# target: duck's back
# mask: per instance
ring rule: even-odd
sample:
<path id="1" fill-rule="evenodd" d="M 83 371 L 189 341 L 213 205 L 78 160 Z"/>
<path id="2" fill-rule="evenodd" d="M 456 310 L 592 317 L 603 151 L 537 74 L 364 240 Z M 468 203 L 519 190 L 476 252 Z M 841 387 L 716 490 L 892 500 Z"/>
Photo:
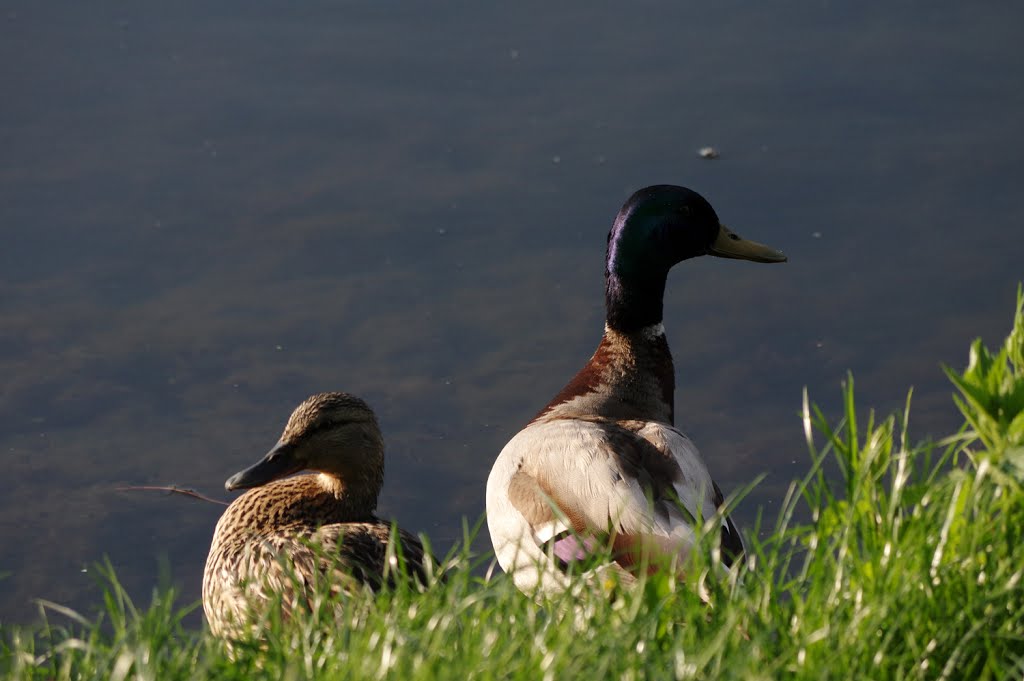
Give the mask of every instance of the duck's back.
<path id="1" fill-rule="evenodd" d="M 244 636 L 246 624 L 270 602 L 280 599 L 286 617 L 295 607 L 308 607 L 313 592 L 336 594 L 366 587 L 376 590 L 384 583 L 393 583 L 400 571 L 395 551 L 401 554 L 408 575 L 425 582 L 422 546 L 416 537 L 400 528 L 392 541 L 392 526 L 375 517 L 371 511 L 348 504 L 323 488 L 315 475 L 304 475 L 282 480 L 251 490 L 234 501 L 218 521 L 202 581 L 204 609 L 214 634 L 233 637 Z"/>
<path id="2" fill-rule="evenodd" d="M 499 562 L 527 592 L 538 585 L 556 589 L 565 586 L 557 565 L 545 559 L 543 545 L 566 532 L 586 534 L 603 531 L 613 535 L 619 564 L 627 568 L 647 550 L 657 547 L 656 553 L 685 556 L 694 541 L 696 518 L 710 519 L 722 502 L 721 493 L 713 482 L 695 445 L 681 432 L 667 424 L 632 420 L 593 418 L 540 418 L 514 437 L 501 452 L 489 476 L 487 490 L 488 524 Z M 736 530 L 729 519 L 723 519 L 723 546 L 730 555 L 742 550 Z"/>

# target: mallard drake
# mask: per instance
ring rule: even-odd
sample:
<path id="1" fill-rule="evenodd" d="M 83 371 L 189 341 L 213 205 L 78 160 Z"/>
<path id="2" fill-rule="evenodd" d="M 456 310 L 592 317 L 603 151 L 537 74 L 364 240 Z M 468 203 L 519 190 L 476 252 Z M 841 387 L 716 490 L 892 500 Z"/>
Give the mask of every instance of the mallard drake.
<path id="1" fill-rule="evenodd" d="M 373 515 L 384 477 L 383 438 L 373 411 L 363 400 L 350 394 L 333 392 L 312 395 L 293 411 L 277 444 L 258 463 L 230 477 L 225 484 L 226 490 L 250 489 L 230 504 L 217 524 L 205 568 L 203 583 L 203 607 L 213 633 L 229 638 L 245 636 L 251 623 L 278 597 L 287 614 L 294 608 L 308 604 L 313 587 L 327 580 L 333 593 L 367 586 L 376 589 L 402 575 L 396 560 L 396 547 L 406 564 L 407 573 L 424 582 L 424 550 L 416 537 L 402 529 L 393 537 L 391 525 Z M 285 477 L 307 469 L 314 474 Z"/>
<path id="2" fill-rule="evenodd" d="M 721 224 L 712 206 L 696 192 L 679 186 L 659 185 L 638 190 L 624 203 L 608 235 L 605 276 L 606 323 L 603 336 L 592 358 L 544 408 L 499 453 L 488 478 L 486 500 L 488 528 L 499 564 L 524 592 L 564 589 L 572 567 L 593 559 L 599 548 L 614 561 L 595 569 L 611 569 L 629 580 L 640 568 L 686 558 L 695 540 L 695 522 L 712 518 L 725 501 L 693 442 L 674 426 L 674 367 L 663 324 L 663 299 L 668 271 L 678 262 L 705 254 L 768 263 L 784 262 L 787 257 L 772 248 L 743 239 Z M 744 552 L 741 537 L 730 518 L 722 517 L 721 546 L 724 563 L 729 564 Z"/>

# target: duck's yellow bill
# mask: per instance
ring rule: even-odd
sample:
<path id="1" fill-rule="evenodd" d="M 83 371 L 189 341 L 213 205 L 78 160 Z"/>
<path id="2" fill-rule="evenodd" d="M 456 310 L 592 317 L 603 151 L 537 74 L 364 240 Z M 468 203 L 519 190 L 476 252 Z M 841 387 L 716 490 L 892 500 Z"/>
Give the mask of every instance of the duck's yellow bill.
<path id="1" fill-rule="evenodd" d="M 762 244 L 744 239 L 730 230 L 724 225 L 720 225 L 719 234 L 707 253 L 719 257 L 750 260 L 755 262 L 770 263 L 787 262 L 787 257 L 781 252 Z"/>

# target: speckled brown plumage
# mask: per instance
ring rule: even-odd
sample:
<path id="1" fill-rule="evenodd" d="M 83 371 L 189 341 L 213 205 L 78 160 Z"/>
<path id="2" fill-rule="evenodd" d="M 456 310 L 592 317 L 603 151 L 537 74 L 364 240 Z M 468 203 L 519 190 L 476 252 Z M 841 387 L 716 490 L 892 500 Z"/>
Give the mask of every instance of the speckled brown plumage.
<path id="1" fill-rule="evenodd" d="M 313 591 L 336 593 L 366 587 L 375 590 L 407 574 L 425 583 L 424 553 L 418 538 L 401 529 L 392 542 L 392 526 L 373 515 L 383 478 L 383 442 L 374 414 L 362 400 L 343 393 L 324 393 L 308 399 L 294 411 L 279 442 L 260 463 L 229 478 L 227 488 L 253 487 L 230 505 L 217 524 L 206 565 L 203 583 L 203 607 L 213 633 L 228 638 L 245 637 L 255 619 L 279 602 L 286 616 L 296 607 L 307 607 Z M 401 572 L 393 551 L 389 554 L 389 541 L 405 561 L 406 571 Z M 276 480 L 302 468 L 319 472 Z"/>

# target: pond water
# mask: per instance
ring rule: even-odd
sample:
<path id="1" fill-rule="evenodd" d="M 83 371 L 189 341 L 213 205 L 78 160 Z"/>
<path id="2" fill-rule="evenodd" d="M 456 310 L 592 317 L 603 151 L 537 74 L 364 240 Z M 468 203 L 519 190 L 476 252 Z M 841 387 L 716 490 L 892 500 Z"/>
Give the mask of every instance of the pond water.
<path id="1" fill-rule="evenodd" d="M 626 5 L 519 3 L 502 9 L 473 3 L 234 2 L 213 3 L 9 2 L 0 18 L 0 230 L 0 451 L 4 467 L 0 525 L 0 622 L 31 622 L 37 596 L 89 611 L 98 604 L 94 565 L 107 556 L 131 593 L 141 601 L 165 577 L 195 601 L 218 506 L 160 493 L 117 491 L 124 485 L 179 485 L 227 500 L 222 481 L 273 445 L 292 407 L 315 390 L 346 390 L 363 396 L 379 413 L 389 449 L 382 511 L 446 550 L 483 511 L 484 481 L 497 451 L 589 357 L 601 335 L 604 238 L 616 211 L 631 191 L 650 183 L 682 183 L 704 194 L 738 233 L 786 251 L 791 262 L 771 267 L 709 258 L 682 264 L 669 278 L 665 321 L 678 368 L 677 422 L 694 437 L 726 492 L 767 474 L 736 515 L 749 528 L 760 508 L 771 518 L 790 480 L 806 472 L 808 458 L 797 416 L 803 387 L 833 415 L 846 371 L 854 372 L 862 406 L 891 412 L 914 385 L 913 436 L 944 435 L 959 424 L 939 363 L 963 365 L 971 338 L 999 341 L 1009 326 L 1016 284 L 1023 277 L 1024 53 L 1020 37 L 1024 5 L 1009 3 L 638 3 Z M 705 144 L 720 150 L 717 161 L 697 156 Z"/>

